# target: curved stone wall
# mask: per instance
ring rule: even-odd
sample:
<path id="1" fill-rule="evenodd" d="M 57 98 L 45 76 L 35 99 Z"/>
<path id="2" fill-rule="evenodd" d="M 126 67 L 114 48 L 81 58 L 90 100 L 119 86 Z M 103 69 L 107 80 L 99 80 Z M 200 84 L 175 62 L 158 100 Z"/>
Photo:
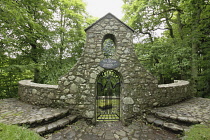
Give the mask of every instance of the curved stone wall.
<path id="1" fill-rule="evenodd" d="M 166 84 L 164 84 L 158 85 L 157 93 L 158 91 L 158 93 L 156 98 L 158 99 L 157 102 L 154 103 L 153 106 L 161 106 L 170 105 L 181 101 L 185 99 L 191 98 L 193 95 L 191 91 L 190 84 L 188 81 L 180 80 L 174 80 L 174 83 Z"/>
<path id="2" fill-rule="evenodd" d="M 61 107 L 65 106 L 68 102 L 71 104 L 77 99 L 68 96 L 71 96 L 68 94 L 64 96 L 61 92 L 57 85 L 51 85 L 34 83 L 30 80 L 21 80 L 23 81 L 19 81 L 19 89 L 18 93 L 21 100 L 25 102 L 27 102 L 31 104 L 39 105 L 49 107 L 47 106 L 54 107 Z M 174 83 L 157 85 L 159 86 L 158 87 L 155 94 L 149 96 L 157 101 L 153 103 L 153 106 L 161 106 L 170 105 L 192 97 L 193 97 L 193 95 L 190 89 L 190 84 L 188 81 L 180 80 L 174 80 Z M 75 92 L 75 88 L 74 86 L 69 89 L 73 90 L 71 91 L 70 92 L 68 88 L 68 92 L 74 93 Z M 134 111 L 137 105 L 134 105 Z M 139 98 L 135 99 L 138 100 L 142 100 Z M 124 100 L 128 98 L 127 96 Z"/>
<path id="3" fill-rule="evenodd" d="M 42 84 L 34 83 L 30 80 L 21 80 L 23 81 L 19 81 L 19 85 L 18 92 L 20 99 L 25 102 L 36 105 L 45 106 L 56 107 L 58 107 L 61 106 L 56 103 L 59 98 L 59 93 L 60 93 L 58 89 L 58 85 L 52 85 Z"/>

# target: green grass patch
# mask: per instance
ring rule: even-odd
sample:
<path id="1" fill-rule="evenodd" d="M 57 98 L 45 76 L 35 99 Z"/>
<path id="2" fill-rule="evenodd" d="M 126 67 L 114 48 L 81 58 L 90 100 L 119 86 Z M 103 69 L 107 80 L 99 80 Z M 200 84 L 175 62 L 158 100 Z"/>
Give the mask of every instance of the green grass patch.
<path id="1" fill-rule="evenodd" d="M 191 130 L 185 132 L 185 135 L 184 140 L 210 140 L 210 126 L 206 125 L 196 124 L 198 125 L 191 126 L 193 127 L 189 129 Z"/>
<path id="2" fill-rule="evenodd" d="M 8 125 L 0 123 L 0 140 L 43 140 L 43 138 L 34 132 L 23 127 L 18 126 L 14 125 Z"/>

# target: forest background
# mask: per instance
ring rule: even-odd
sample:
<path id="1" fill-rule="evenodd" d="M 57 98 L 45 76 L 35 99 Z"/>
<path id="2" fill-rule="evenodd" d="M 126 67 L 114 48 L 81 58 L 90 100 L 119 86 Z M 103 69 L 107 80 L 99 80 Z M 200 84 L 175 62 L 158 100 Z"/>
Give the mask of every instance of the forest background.
<path id="1" fill-rule="evenodd" d="M 83 30 L 98 19 L 87 13 L 85 3 L 81 0 L 1 0 L 0 3 L 0 99 L 3 98 L 17 97 L 18 81 L 25 79 L 33 79 L 35 83 L 57 84 L 58 78 L 69 71 L 79 58 L 84 47 L 85 41 L 85 32 Z M 122 8 L 124 13 L 123 21 L 135 30 L 135 35 L 134 44 L 135 50 L 141 64 L 157 78 L 160 84 L 173 82 L 173 80 L 189 80 L 192 85 L 192 91 L 198 96 L 210 98 L 210 2 L 207 0 L 123 0 L 124 4 Z M 156 32 L 162 30 L 162 35 L 157 37 Z"/>

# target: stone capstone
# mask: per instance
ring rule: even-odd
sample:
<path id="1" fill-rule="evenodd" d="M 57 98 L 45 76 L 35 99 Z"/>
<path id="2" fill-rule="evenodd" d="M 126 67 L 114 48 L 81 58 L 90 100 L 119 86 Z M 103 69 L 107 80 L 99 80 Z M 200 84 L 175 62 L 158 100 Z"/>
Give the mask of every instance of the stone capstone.
<path id="1" fill-rule="evenodd" d="M 36 94 L 37 92 L 37 90 L 36 89 L 32 89 L 32 94 Z"/>
<path id="2" fill-rule="evenodd" d="M 71 104 L 76 104 L 76 100 L 74 99 L 68 99 L 67 98 L 66 103 Z"/>
<path id="3" fill-rule="evenodd" d="M 95 79 L 90 79 L 89 82 L 91 83 L 95 83 Z"/>
<path id="4" fill-rule="evenodd" d="M 48 98 L 52 99 L 56 98 L 55 97 L 54 93 L 50 92 L 48 95 Z"/>
<path id="5" fill-rule="evenodd" d="M 94 111 L 86 111 L 85 113 L 85 117 L 90 118 L 94 118 Z"/>
<path id="6" fill-rule="evenodd" d="M 134 104 L 134 102 L 132 98 L 130 97 L 126 97 L 123 99 L 123 103 L 126 104 Z"/>
<path id="7" fill-rule="evenodd" d="M 74 93 L 78 92 L 78 88 L 76 84 L 72 84 L 70 87 L 71 92 Z"/>
<path id="8" fill-rule="evenodd" d="M 96 79 L 97 76 L 95 72 L 93 73 L 91 73 L 90 77 L 94 79 Z"/>
<path id="9" fill-rule="evenodd" d="M 158 104 L 158 102 L 154 102 L 153 105 L 153 106 L 157 106 Z"/>
<path id="10" fill-rule="evenodd" d="M 70 82 L 69 81 L 65 81 L 64 84 L 64 86 L 66 86 L 70 84 Z"/>
<path id="11" fill-rule="evenodd" d="M 69 76 L 68 79 L 72 81 L 73 80 L 75 79 L 75 76 Z"/>
<path id="12" fill-rule="evenodd" d="M 62 100 L 66 99 L 66 98 L 64 95 L 59 98 Z"/>
<path id="13" fill-rule="evenodd" d="M 63 77 L 59 80 L 64 81 L 67 79 L 64 77 Z"/>
<path id="14" fill-rule="evenodd" d="M 86 80 L 80 77 L 77 77 L 75 80 L 75 82 L 80 83 L 85 83 Z"/>
<path id="15" fill-rule="evenodd" d="M 72 94 L 68 94 L 67 97 L 68 98 L 72 98 L 74 96 Z"/>
<path id="16" fill-rule="evenodd" d="M 70 90 L 68 89 L 64 89 L 64 91 L 63 91 L 65 94 L 69 93 Z"/>

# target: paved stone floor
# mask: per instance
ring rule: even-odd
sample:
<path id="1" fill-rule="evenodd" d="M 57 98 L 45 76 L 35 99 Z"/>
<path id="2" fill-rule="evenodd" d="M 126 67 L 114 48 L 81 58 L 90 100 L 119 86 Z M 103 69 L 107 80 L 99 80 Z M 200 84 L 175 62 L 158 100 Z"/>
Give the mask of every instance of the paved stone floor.
<path id="1" fill-rule="evenodd" d="M 44 119 L 46 120 L 54 117 L 58 115 L 64 114 L 69 110 L 65 109 L 61 109 L 49 108 L 40 107 L 32 105 L 22 102 L 17 99 L 13 98 L 9 98 L 11 99 L 6 99 L 0 100 L 0 123 L 11 124 L 19 124 L 28 122 L 29 123 L 40 122 Z"/>
<path id="2" fill-rule="evenodd" d="M 81 120 L 71 125 L 64 129 L 49 135 L 45 136 L 47 140 L 177 140 L 179 139 L 176 134 L 173 133 L 153 126 L 144 124 L 142 121 L 135 120 L 132 124 L 126 127 L 122 125 L 120 121 L 112 122 L 99 122 L 95 125 L 97 126 L 87 125 L 85 121 Z"/>
<path id="3" fill-rule="evenodd" d="M 210 123 L 210 99 L 206 98 L 193 98 L 183 102 L 169 106 L 163 107 L 159 107 L 155 109 L 154 109 L 151 111 L 157 113 L 160 115 L 164 116 L 164 117 L 168 116 L 173 119 L 185 121 L 189 122 L 202 123 Z"/>
<path id="4" fill-rule="evenodd" d="M 85 121 L 79 119 L 79 121 L 63 129 L 46 136 L 46 139 L 53 140 L 178 140 L 177 135 L 168 131 L 155 127 L 151 125 L 147 125 L 141 121 L 135 119 L 132 124 L 126 127 L 122 125 L 119 121 L 115 122 L 98 122 L 96 126 L 87 125 Z M 27 122 L 33 122 L 38 120 L 47 119 L 54 117 L 59 114 L 64 114 L 68 111 L 66 109 L 62 109 L 44 108 L 24 103 L 16 99 L 5 99 L 0 101 L 0 122 L 8 124 L 15 124 Z M 166 107 L 163 107 L 155 109 L 158 112 L 163 112 L 169 116 L 193 118 L 197 118 L 197 120 L 202 120 L 202 122 L 210 121 L 210 99 L 197 98 L 193 98 L 193 99 L 174 105 Z"/>

